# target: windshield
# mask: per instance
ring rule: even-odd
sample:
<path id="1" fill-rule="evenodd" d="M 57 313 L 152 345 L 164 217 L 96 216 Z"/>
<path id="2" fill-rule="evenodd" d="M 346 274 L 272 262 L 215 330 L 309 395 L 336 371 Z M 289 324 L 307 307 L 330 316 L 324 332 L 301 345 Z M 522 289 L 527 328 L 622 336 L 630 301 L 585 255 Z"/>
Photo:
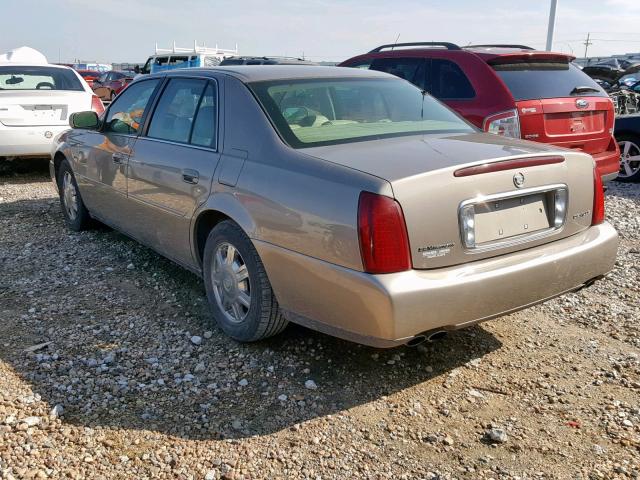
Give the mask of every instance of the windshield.
<path id="1" fill-rule="evenodd" d="M 72 70 L 63 68 L 59 68 L 36 66 L 0 66 L 0 90 L 62 90 L 83 91 L 83 87 L 80 81 Z"/>
<path id="2" fill-rule="evenodd" d="M 525 100 L 568 97 L 577 95 L 592 96 L 608 96 L 597 83 L 575 65 L 564 62 L 520 62 L 516 63 L 503 63 L 492 65 L 493 68 L 511 92 L 515 100 Z"/>
<path id="3" fill-rule="evenodd" d="M 397 79 L 380 79 L 372 78 L 358 79 L 346 78 L 342 79 L 332 79 L 292 80 L 254 83 L 250 85 L 280 134 L 287 143 L 295 148 L 309 147 L 416 134 L 435 133 L 472 132 L 474 128 L 436 100 L 408 82 Z"/>

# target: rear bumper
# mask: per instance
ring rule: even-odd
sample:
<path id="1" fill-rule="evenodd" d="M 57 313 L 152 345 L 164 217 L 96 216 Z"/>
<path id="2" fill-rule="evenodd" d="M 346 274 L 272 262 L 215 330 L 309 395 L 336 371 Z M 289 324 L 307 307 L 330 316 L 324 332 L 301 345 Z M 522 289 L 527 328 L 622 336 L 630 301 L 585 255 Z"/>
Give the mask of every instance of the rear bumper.
<path id="1" fill-rule="evenodd" d="M 56 126 L 13 127 L 8 127 L 0 125 L 0 157 L 50 157 L 54 137 L 70 127 L 64 125 Z"/>
<path id="2" fill-rule="evenodd" d="M 422 333 L 439 329 L 450 330 L 464 327 L 527 307 L 566 292 L 578 289 L 610 271 L 614 266 L 619 236 L 611 225 L 604 223 L 562 240 L 507 255 L 451 267 L 432 270 L 415 270 L 385 275 L 372 275 L 340 267 L 259 241 L 254 241 L 279 302 L 289 320 L 335 336 L 378 347 L 390 347 L 405 343 Z"/>
<path id="3" fill-rule="evenodd" d="M 592 154 L 596 167 L 602 178 L 603 182 L 607 182 L 615 179 L 618 175 L 620 168 L 620 152 L 616 142 L 614 151 L 609 150 L 598 154 Z"/>

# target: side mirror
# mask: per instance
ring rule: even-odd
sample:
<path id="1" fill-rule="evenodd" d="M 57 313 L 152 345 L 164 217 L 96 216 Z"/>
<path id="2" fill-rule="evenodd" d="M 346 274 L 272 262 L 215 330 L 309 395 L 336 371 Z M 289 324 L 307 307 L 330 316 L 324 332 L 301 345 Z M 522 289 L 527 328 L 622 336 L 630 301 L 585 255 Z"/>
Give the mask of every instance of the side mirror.
<path id="1" fill-rule="evenodd" d="M 100 123 L 98 115 L 93 111 L 85 111 L 83 112 L 78 112 L 71 114 L 69 120 L 69 124 L 72 128 L 93 130 L 98 129 Z"/>
<path id="2" fill-rule="evenodd" d="M 138 74 L 140 73 L 140 67 L 139 65 L 135 65 L 134 70 L 135 73 Z"/>

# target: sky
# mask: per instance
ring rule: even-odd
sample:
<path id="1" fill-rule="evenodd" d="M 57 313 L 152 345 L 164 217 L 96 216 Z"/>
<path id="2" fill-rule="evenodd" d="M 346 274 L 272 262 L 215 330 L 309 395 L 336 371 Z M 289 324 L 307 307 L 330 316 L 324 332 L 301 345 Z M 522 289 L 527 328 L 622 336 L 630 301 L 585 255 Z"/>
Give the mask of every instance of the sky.
<path id="1" fill-rule="evenodd" d="M 41 50 L 51 62 L 71 62 L 77 59 L 102 62 L 144 62 L 156 45 L 167 48 L 175 41 L 178 47 L 191 47 L 196 40 L 209 46 L 232 49 L 238 46 L 240 54 L 301 56 L 316 61 L 341 61 L 386 43 L 414 41 L 448 41 L 463 45 L 473 43 L 515 43 L 545 49 L 550 0 L 540 0 L 524 2 L 501 0 L 481 1 L 475 0 L 423 1 L 411 0 L 167 0 L 0 0 L 0 10 L 3 21 L 0 36 L 0 53 L 24 45 Z M 589 31 L 593 42 L 588 51 L 588 56 L 604 56 L 619 53 L 640 52 L 640 0 L 558 0 L 557 18 L 553 49 L 582 57 L 584 53 L 584 41 Z"/>

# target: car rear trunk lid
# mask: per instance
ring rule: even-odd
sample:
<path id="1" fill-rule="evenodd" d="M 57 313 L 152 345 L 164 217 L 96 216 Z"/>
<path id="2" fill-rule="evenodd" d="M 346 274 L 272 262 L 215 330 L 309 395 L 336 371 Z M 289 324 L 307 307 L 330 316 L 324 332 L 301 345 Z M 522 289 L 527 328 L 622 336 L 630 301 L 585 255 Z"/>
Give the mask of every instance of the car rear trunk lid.
<path id="1" fill-rule="evenodd" d="M 0 123 L 6 126 L 18 127 L 37 126 L 55 126 L 68 124 L 68 118 L 71 113 L 91 109 L 91 96 L 83 91 L 58 91 L 45 90 L 41 91 L 16 92 L 8 91 L 0 91 Z"/>

